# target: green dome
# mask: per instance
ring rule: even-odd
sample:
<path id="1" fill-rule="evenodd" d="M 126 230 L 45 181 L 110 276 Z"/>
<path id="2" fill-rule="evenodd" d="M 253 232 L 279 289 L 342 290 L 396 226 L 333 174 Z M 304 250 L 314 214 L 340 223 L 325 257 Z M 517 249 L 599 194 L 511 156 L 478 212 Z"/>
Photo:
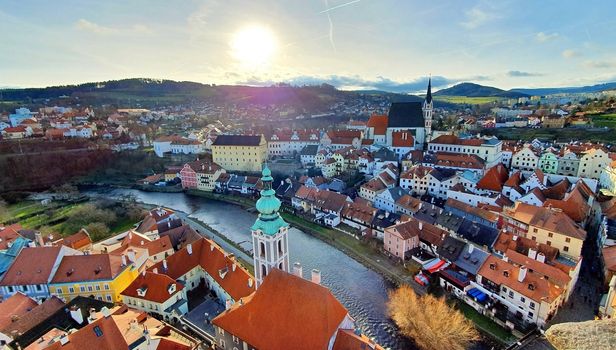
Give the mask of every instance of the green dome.
<path id="1" fill-rule="evenodd" d="M 263 194 L 256 204 L 256 208 L 259 213 L 266 214 L 272 214 L 278 212 L 279 208 L 280 208 L 281 204 L 280 200 L 274 196 L 263 196 Z"/>
<path id="2" fill-rule="evenodd" d="M 290 226 L 281 217 L 278 212 L 280 208 L 281 204 L 280 200 L 275 196 L 275 192 L 272 188 L 273 179 L 270 170 L 265 164 L 262 171 L 262 176 L 261 180 L 263 184 L 263 188 L 260 193 L 261 197 L 256 204 L 256 208 L 260 214 L 252 227 L 252 231 L 260 231 L 268 235 L 275 235 L 281 228 Z"/>

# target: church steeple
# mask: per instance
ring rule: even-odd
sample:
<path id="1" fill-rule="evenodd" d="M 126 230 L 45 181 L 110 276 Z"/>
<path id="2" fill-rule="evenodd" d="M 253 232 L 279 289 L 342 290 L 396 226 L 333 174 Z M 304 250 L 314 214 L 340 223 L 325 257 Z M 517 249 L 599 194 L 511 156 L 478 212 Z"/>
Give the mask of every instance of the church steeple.
<path id="1" fill-rule="evenodd" d="M 431 78 L 430 76 L 429 80 L 427 92 L 426 97 L 426 103 L 430 104 L 431 103 L 432 103 L 431 83 Z"/>
<path id="2" fill-rule="evenodd" d="M 425 100 L 423 104 L 423 114 L 425 126 L 425 144 L 431 140 L 431 127 L 432 121 L 433 105 L 433 101 L 431 89 L 431 76 L 429 79 L 427 91 Z"/>
<path id="3" fill-rule="evenodd" d="M 288 238 L 287 237 L 289 224 L 285 222 L 279 214 L 279 210 L 281 203 L 279 199 L 275 197 L 275 192 L 272 186 L 273 179 L 269 168 L 265 165 L 262 171 L 262 175 L 261 179 L 263 186 L 260 199 L 256 202 L 256 208 L 259 213 L 258 217 L 252 227 L 254 267 L 257 288 L 262 282 L 264 277 L 274 268 L 289 272 Z"/>

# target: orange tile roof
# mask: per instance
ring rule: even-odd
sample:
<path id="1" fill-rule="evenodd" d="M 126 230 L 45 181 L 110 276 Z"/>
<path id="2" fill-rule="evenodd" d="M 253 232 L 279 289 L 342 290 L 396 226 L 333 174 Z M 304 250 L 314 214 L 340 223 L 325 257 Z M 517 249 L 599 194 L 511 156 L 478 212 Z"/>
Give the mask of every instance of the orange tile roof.
<path id="1" fill-rule="evenodd" d="M 514 250 L 509 249 L 505 253 L 510 262 L 520 266 L 525 266 L 534 273 L 540 275 L 563 288 L 566 288 L 571 280 L 570 276 L 562 270 L 558 268 L 536 260 L 529 257 Z"/>
<path id="2" fill-rule="evenodd" d="M 532 249 L 543 254 L 546 258 L 546 261 L 552 261 L 557 258 L 559 252 L 558 248 L 550 246 L 546 244 L 537 242 L 531 239 L 520 236 L 516 236 L 514 240 L 514 235 L 505 231 L 501 231 L 493 246 L 494 251 L 504 253 L 510 250 L 514 250 L 522 254 L 528 254 L 529 249 Z"/>
<path id="3" fill-rule="evenodd" d="M 88 349 L 107 350 L 128 349 L 128 345 L 121 331 L 116 324 L 111 316 L 107 317 L 102 317 L 75 332 L 68 334 L 68 343 L 62 345 L 59 340 L 52 343 L 43 349 L 50 350 L 79 350 Z M 41 349 L 40 344 L 36 342 L 30 345 L 27 349 Z M 97 336 L 96 332 L 100 332 L 102 336 Z"/>
<path id="4" fill-rule="evenodd" d="M 112 280 L 122 272 L 128 266 L 122 265 L 122 260 L 120 256 L 108 254 L 93 254 L 89 255 L 76 255 L 63 257 L 61 262 L 55 274 L 50 283 L 61 283 L 86 281 L 107 280 Z"/>
<path id="5" fill-rule="evenodd" d="M 367 123 L 367 127 L 370 128 L 374 128 L 374 135 L 385 135 L 388 123 L 388 116 L 386 115 L 379 115 L 373 114 L 369 119 Z"/>
<path id="6" fill-rule="evenodd" d="M 24 247 L 21 251 L 5 274 L 4 278 L 0 281 L 0 285 L 8 286 L 13 285 L 24 285 L 47 284 L 54 264 L 62 247 L 45 247 Z"/>
<path id="7" fill-rule="evenodd" d="M 138 277 L 120 294 L 122 295 L 142 299 L 158 303 L 163 303 L 184 289 L 184 286 L 168 276 L 160 273 L 156 274 L 152 272 L 147 271 L 144 273 L 140 273 Z M 169 287 L 171 284 L 175 284 L 175 291 L 170 294 L 169 291 Z M 145 289 L 145 296 L 140 296 L 138 290 Z"/>
<path id="8" fill-rule="evenodd" d="M 252 275 L 215 243 L 209 239 L 201 238 L 191 244 L 192 250 L 192 254 L 188 254 L 188 244 L 166 259 L 168 268 L 165 271 L 162 260 L 148 269 L 150 271 L 157 269 L 159 273 L 164 274 L 176 280 L 194 268 L 200 265 L 235 301 L 250 294 L 254 291 L 255 285 Z"/>
<path id="9" fill-rule="evenodd" d="M 371 191 L 378 191 L 382 190 L 386 188 L 385 184 L 378 178 L 374 178 L 362 185 L 361 187 Z"/>
<path id="10" fill-rule="evenodd" d="M 359 335 L 355 334 L 352 330 L 346 329 L 339 329 L 333 346 L 332 350 L 366 350 L 370 349 L 377 350 L 384 350 L 380 345 L 366 337 L 365 335 Z"/>
<path id="11" fill-rule="evenodd" d="M 448 198 L 445 204 L 447 206 L 455 208 L 459 210 L 473 215 L 481 218 L 492 223 L 496 223 L 499 219 L 499 215 L 491 211 L 480 208 L 475 207 L 461 201 L 452 198 Z"/>
<path id="12" fill-rule="evenodd" d="M 419 199 L 414 197 L 408 194 L 406 194 L 402 196 L 396 201 L 396 205 L 397 205 L 406 209 L 414 213 L 418 211 L 422 203 L 423 202 Z"/>
<path id="13" fill-rule="evenodd" d="M 483 189 L 492 191 L 497 192 L 501 192 L 504 184 L 506 183 L 509 177 L 508 171 L 502 163 L 499 163 L 489 169 L 483 177 L 478 181 L 477 186 L 478 189 Z"/>
<path id="14" fill-rule="evenodd" d="M 536 302 L 544 301 L 551 303 L 564 293 L 565 290 L 552 282 L 533 272 L 527 271 L 526 275 L 522 282 L 519 282 L 518 277 L 520 268 L 511 263 L 500 259 L 490 254 L 477 274 L 499 285 L 504 285 L 510 288 Z"/>
<path id="15" fill-rule="evenodd" d="M 19 291 L 7 299 L 0 303 L 0 330 L 3 330 L 7 327 L 13 322 L 14 318 L 18 318 L 26 314 L 39 304 L 34 300 Z"/>
<path id="16" fill-rule="evenodd" d="M 410 130 L 406 130 L 404 131 L 398 131 L 392 132 L 392 146 L 395 147 L 413 147 L 414 145 L 414 138 Z"/>
<path id="17" fill-rule="evenodd" d="M 71 248 L 78 250 L 85 247 L 93 243 L 92 242 L 88 233 L 85 229 L 81 229 L 80 231 L 72 235 L 65 237 L 60 243 Z"/>
<path id="18" fill-rule="evenodd" d="M 257 349 L 287 349 L 302 350 L 327 349 L 331 338 L 348 313 L 344 306 L 340 303 L 326 287 L 314 283 L 274 268 L 266 277 L 261 285 L 250 299 L 244 302 L 235 303 L 233 307 L 216 317 L 212 322 L 215 326 L 219 327 L 245 341 Z"/>
<path id="19" fill-rule="evenodd" d="M 451 153 L 447 152 L 436 152 L 436 164 L 440 166 L 447 167 L 472 168 L 470 169 L 483 169 L 485 165 L 485 161 L 476 155 L 474 154 Z"/>
<path id="20" fill-rule="evenodd" d="M 341 215 L 346 218 L 357 220 L 363 222 L 370 223 L 376 214 L 377 209 L 365 204 L 361 204 L 356 202 L 352 203 L 347 203 L 344 209 L 342 210 Z"/>

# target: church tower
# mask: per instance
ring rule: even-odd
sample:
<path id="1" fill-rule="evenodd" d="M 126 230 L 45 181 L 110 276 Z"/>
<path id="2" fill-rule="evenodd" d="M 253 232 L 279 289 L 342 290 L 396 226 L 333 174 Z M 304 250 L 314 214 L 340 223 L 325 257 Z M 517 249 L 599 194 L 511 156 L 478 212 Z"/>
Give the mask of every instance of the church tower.
<path id="1" fill-rule="evenodd" d="M 261 197 L 256 204 L 256 208 L 259 213 L 258 217 L 254 224 L 251 228 L 252 232 L 253 246 L 254 268 L 256 283 L 257 289 L 272 269 L 277 268 L 289 273 L 289 261 L 288 234 L 289 224 L 284 221 L 278 212 L 281 205 L 280 200 L 275 196 L 275 192 L 272 188 L 273 179 L 269 169 L 266 164 L 262 171 L 262 178 L 263 188 L 260 193 Z"/>
<path id="2" fill-rule="evenodd" d="M 422 107 L 424 120 L 425 124 L 425 142 L 428 143 L 431 139 L 432 114 L 433 112 L 433 102 L 431 90 L 431 78 L 430 76 L 425 100 Z"/>

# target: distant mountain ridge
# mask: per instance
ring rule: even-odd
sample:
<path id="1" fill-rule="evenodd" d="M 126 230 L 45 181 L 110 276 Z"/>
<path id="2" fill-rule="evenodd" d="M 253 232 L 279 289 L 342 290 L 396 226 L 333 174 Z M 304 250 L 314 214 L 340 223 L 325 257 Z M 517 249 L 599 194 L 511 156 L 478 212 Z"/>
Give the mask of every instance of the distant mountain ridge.
<path id="1" fill-rule="evenodd" d="M 473 97 L 499 97 L 510 98 L 527 97 L 530 96 L 524 93 L 515 91 L 508 91 L 489 86 L 485 86 L 473 83 L 465 83 L 457 84 L 449 88 L 439 90 L 433 95 L 438 96 L 450 96 Z"/>
<path id="2" fill-rule="evenodd" d="M 616 90 L 616 82 L 608 82 L 610 83 L 605 83 L 586 86 L 578 87 L 568 87 L 546 88 L 516 88 L 509 90 L 530 95 L 545 95 L 561 93 L 592 93 L 605 91 L 612 90 Z"/>

